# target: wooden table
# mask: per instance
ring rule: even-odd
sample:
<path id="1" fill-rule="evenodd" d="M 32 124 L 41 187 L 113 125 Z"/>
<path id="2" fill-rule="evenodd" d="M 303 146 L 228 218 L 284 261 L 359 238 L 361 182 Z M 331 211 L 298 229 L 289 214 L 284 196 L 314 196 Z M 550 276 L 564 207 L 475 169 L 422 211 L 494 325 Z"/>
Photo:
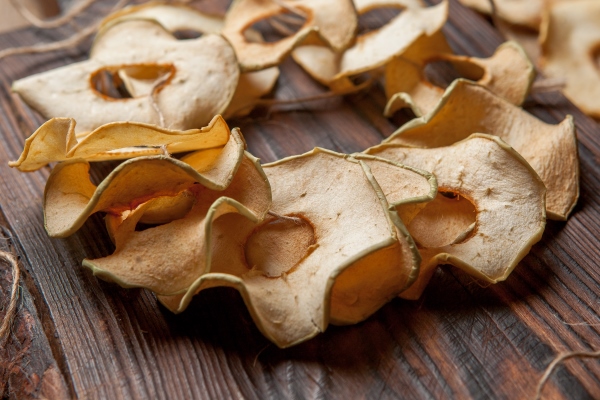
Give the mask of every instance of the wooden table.
<path id="1" fill-rule="evenodd" d="M 581 198 L 568 223 L 549 221 L 541 243 L 536 244 L 505 283 L 484 287 L 452 267 L 441 267 L 420 301 L 394 300 L 366 321 L 355 326 L 333 327 L 306 343 L 282 351 L 262 337 L 252 321 L 238 293 L 230 289 L 212 289 L 199 294 L 185 313 L 175 316 L 157 304 L 155 297 L 146 290 L 127 290 L 99 280 L 79 264 L 83 258 L 98 258 L 113 251 L 100 215 L 93 216 L 78 233 L 66 239 L 48 239 L 42 223 L 42 194 L 50 168 L 26 174 L 8 168 L 6 161 L 18 158 L 26 137 L 45 120 L 9 92 L 12 80 L 86 58 L 90 40 L 73 49 L 45 54 L 9 57 L 0 62 L 0 222 L 9 240 L 0 240 L 0 247 L 18 253 L 23 274 L 20 307 L 9 342 L 0 352 L 0 393 L 9 398 L 246 398 L 250 399 L 449 398 L 532 398 L 544 368 L 561 352 L 600 349 L 600 269 L 600 205 L 600 125 L 585 116 L 557 92 L 528 99 L 526 109 L 544 121 L 555 123 L 572 113 L 577 124 L 581 165 Z M 379 86 L 361 94 L 282 107 L 270 113 L 258 111 L 253 117 L 229 122 L 242 128 L 250 151 L 266 162 L 321 146 L 341 152 L 361 151 L 390 135 L 406 118 L 401 115 L 388 120 L 382 116 L 385 98 Z M 488 57 L 503 39 L 485 19 L 453 1 L 445 33 L 457 53 Z M 554 373 L 543 391 L 545 398 L 600 398 L 600 362 L 592 359 L 566 361 Z M 281 99 L 302 97 L 325 91 L 288 59 L 274 96 Z M 0 48 L 26 45 L 68 37 L 73 31 L 73 25 L 51 30 L 28 28 L 0 35 Z M 83 26 L 107 11 L 113 1 L 99 1 L 76 22 Z M 11 279 L 9 267 L 2 262 L 0 271 L 1 301 L 7 303 Z M 96 165 L 93 170 L 95 180 L 106 174 L 112 165 Z M 199 2 L 205 7 L 223 10 L 225 6 L 216 0 Z"/>

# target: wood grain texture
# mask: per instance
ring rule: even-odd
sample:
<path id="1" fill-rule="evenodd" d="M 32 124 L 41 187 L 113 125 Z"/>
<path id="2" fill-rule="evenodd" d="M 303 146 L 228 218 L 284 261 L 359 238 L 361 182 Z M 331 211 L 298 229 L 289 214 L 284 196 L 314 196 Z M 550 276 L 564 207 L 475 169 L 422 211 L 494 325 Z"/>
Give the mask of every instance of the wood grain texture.
<path id="1" fill-rule="evenodd" d="M 51 321 L 40 318 L 35 303 L 37 296 L 31 295 L 29 287 L 36 289 L 34 283 L 20 280 L 19 295 L 21 300 L 19 308 L 11 326 L 10 336 L 0 351 L 0 392 L 3 398 L 17 399 L 22 398 L 63 398 L 68 395 L 67 386 L 60 372 L 55 356 L 60 356 L 60 350 L 50 344 L 49 339 L 53 339 L 54 331 Z M 6 304 L 12 290 L 12 269 L 3 261 L 3 267 L 0 271 L 0 296 L 3 300 L 2 305 Z M 14 246 L 11 232 L 6 229 L 6 221 L 0 213 L 0 224 L 2 231 L 0 238 L 0 250 L 16 254 L 20 253 Z M 5 306 L 0 312 L 0 319 L 7 318 L 7 310 Z M 27 272 L 23 270 L 22 275 Z"/>
<path id="2" fill-rule="evenodd" d="M 100 216 L 93 216 L 78 233 L 66 239 L 49 239 L 43 229 L 41 199 L 49 168 L 26 174 L 8 168 L 6 161 L 18 158 L 25 138 L 44 120 L 9 91 L 13 80 L 85 58 L 89 41 L 75 49 L 39 55 L 11 57 L 0 61 L 0 206 L 28 279 L 24 282 L 35 301 L 27 294 L 21 308 L 33 315 L 34 336 L 46 353 L 22 373 L 40 377 L 51 364 L 57 397 L 129 399 L 134 398 L 236 398 L 253 399 L 312 398 L 342 399 L 353 398 L 474 398 L 531 398 L 543 370 L 560 351 L 600 349 L 599 283 L 600 237 L 600 128 L 596 122 L 586 117 L 558 93 L 539 95 L 528 100 L 526 109 L 545 121 L 555 123 L 572 113 L 577 126 L 581 161 L 581 199 L 568 223 L 549 221 L 543 237 L 506 282 L 485 287 L 451 267 L 440 268 L 419 302 L 395 299 L 361 325 L 331 328 L 311 341 L 282 351 L 264 339 L 255 327 L 238 293 L 230 289 L 212 289 L 198 294 L 186 312 L 174 316 L 158 304 L 152 294 L 143 290 L 126 290 L 98 280 L 80 265 L 82 259 L 104 256 L 113 251 Z M 355 152 L 378 143 L 408 118 L 400 114 L 389 120 L 381 116 L 385 99 L 380 86 L 348 97 L 259 110 L 247 118 L 229 122 L 242 128 L 250 151 L 266 162 L 310 150 L 316 145 L 341 152 Z M 503 39 L 486 20 L 452 1 L 445 31 L 456 53 L 488 57 Z M 595 360 L 570 360 L 556 370 L 543 392 L 546 398 L 600 398 L 600 363 Z M 298 98 L 325 91 L 290 60 L 285 60 L 275 98 Z M 26 29 L 0 35 L 0 48 L 59 39 L 72 33 L 72 26 L 50 31 Z M 83 25 L 106 12 L 113 2 L 100 1 L 76 22 Z M 9 371 L 11 390 L 26 394 L 25 381 Z M 113 165 L 96 165 L 92 168 L 95 180 L 101 178 Z M 202 6 L 221 11 L 225 5 L 216 1 L 201 1 Z M 29 397 L 41 397 L 41 390 L 33 390 Z M 2 361 L 14 356 L 3 352 Z"/>

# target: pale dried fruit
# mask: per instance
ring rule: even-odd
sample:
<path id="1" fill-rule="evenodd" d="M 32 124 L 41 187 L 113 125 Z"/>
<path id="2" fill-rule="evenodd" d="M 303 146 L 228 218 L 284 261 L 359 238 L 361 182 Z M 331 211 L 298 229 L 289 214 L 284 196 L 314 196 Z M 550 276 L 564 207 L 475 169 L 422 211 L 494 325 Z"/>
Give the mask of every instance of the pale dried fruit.
<path id="1" fill-rule="evenodd" d="M 354 36 L 357 20 L 353 5 L 350 0 L 302 0 L 298 1 L 284 0 L 279 1 L 263 0 L 237 0 L 230 6 L 225 19 L 225 24 L 222 33 L 232 44 L 235 49 L 241 67 L 243 71 L 264 69 L 278 64 L 297 46 L 304 41 L 317 42 L 331 47 L 336 51 L 342 50 L 350 44 Z M 267 18 L 291 12 L 307 17 L 304 23 L 295 33 L 276 42 L 268 43 L 258 43 L 249 41 L 245 33 L 252 25 Z"/>
<path id="2" fill-rule="evenodd" d="M 526 27 L 537 30 L 540 24 L 543 10 L 546 0 L 527 0 L 523 1 L 507 0 L 493 0 L 496 9 L 495 12 L 497 17 L 511 24 Z M 492 14 L 492 1 L 488 0 L 458 0 L 464 5 L 475 9 L 480 12 L 487 14 Z"/>
<path id="3" fill-rule="evenodd" d="M 279 77 L 279 67 L 272 67 L 267 69 L 251 72 L 245 72 L 241 74 L 238 83 L 235 93 L 227 109 L 224 113 L 224 118 L 242 117 L 248 114 L 254 107 L 260 98 L 270 92 L 273 88 Z"/>
<path id="4" fill-rule="evenodd" d="M 325 45 L 331 48 L 335 51 L 343 51 L 351 45 L 354 39 L 358 21 L 358 17 L 352 0 L 294 0 L 286 4 L 293 7 L 300 6 L 305 7 L 313 13 L 316 28 L 313 32 L 307 39 L 308 43 Z"/>
<path id="5" fill-rule="evenodd" d="M 414 299 L 419 297 L 438 264 L 451 264 L 480 279 L 493 283 L 505 280 L 521 259 L 526 255 L 533 244 L 540 240 L 545 226 L 545 186 L 531 166 L 513 149 L 496 136 L 476 134 L 450 146 L 428 149 L 412 148 L 392 143 L 380 145 L 367 150 L 372 154 L 432 172 L 437 177 L 439 193 L 450 193 L 456 199 L 446 199 L 440 195 L 409 221 L 404 221 L 417 244 L 422 258 L 421 271 L 417 281 L 402 297 Z"/>
<path id="6" fill-rule="evenodd" d="M 526 28 L 508 23 L 502 20 L 496 20 L 495 24 L 497 28 L 507 40 L 515 41 L 520 44 L 534 65 L 539 66 L 539 61 L 541 52 L 539 40 L 539 34 L 538 29 L 534 29 Z"/>
<path id="7" fill-rule="evenodd" d="M 77 120 L 76 135 L 81 136 L 104 124 L 117 121 L 133 121 L 158 125 L 164 120 L 163 128 L 183 130 L 205 126 L 214 115 L 222 113 L 227 107 L 236 89 L 239 76 L 239 70 L 233 49 L 225 39 L 217 35 L 205 35 L 197 39 L 179 41 L 156 22 L 148 20 L 117 21 L 104 26 L 96 37 L 89 60 L 28 77 L 14 82 L 13 89 L 30 105 L 47 118 L 68 116 Z M 99 92 L 94 86 L 95 79 L 103 74 L 115 75 L 125 69 L 129 76 L 153 80 L 156 94 L 130 98 L 113 98 Z"/>
<path id="8" fill-rule="evenodd" d="M 574 125 L 571 115 L 558 125 L 547 124 L 476 84 L 459 79 L 449 87 L 437 106 L 429 114 L 411 121 L 400 128 L 386 142 L 429 148 L 446 146 L 464 139 L 473 133 L 486 133 L 496 135 L 503 139 L 525 158 L 539 175 L 548 189 L 546 201 L 548 218 L 561 220 L 565 220 L 575 205 L 579 195 L 579 165 Z"/>
<path id="9" fill-rule="evenodd" d="M 214 191 L 222 191 L 229 186 L 242 160 L 244 142 L 234 129 L 227 145 L 217 152 L 213 150 L 201 151 L 206 161 L 201 163 L 196 160 L 195 168 L 187 163 L 165 156 L 154 156 L 140 157 L 124 162 L 109 174 L 97 187 L 91 183 L 88 174 L 89 164 L 79 159 L 60 163 L 54 168 L 47 182 L 44 195 L 44 208 L 45 228 L 51 237 L 65 237 L 77 231 L 92 213 L 102 211 L 117 214 L 134 209 L 139 205 L 153 198 L 161 196 L 175 196 L 197 183 Z"/>
<path id="10" fill-rule="evenodd" d="M 448 5 L 446 1 L 432 7 L 423 7 L 419 1 L 393 0 L 369 0 L 356 2 L 357 13 L 362 14 L 375 8 L 392 7 L 403 9 L 401 13 L 381 28 L 358 37 L 354 45 L 342 53 L 338 53 L 322 46 L 302 46 L 295 50 L 293 54 L 294 59 L 312 76 L 321 83 L 331 86 L 335 90 L 343 90 L 353 85 L 349 78 L 361 73 L 374 70 L 384 65 L 394 57 L 400 56 L 415 46 L 419 48 L 418 52 L 426 52 L 432 41 L 432 36 L 437 43 L 446 44 L 439 32 L 447 19 Z M 439 50 L 440 45 L 438 44 L 435 51 Z"/>
<path id="11" fill-rule="evenodd" d="M 542 52 L 540 62 L 544 74 L 550 77 L 562 78 L 566 79 L 565 95 L 587 114 L 600 119 L 600 71 L 598 62 L 600 45 L 600 3 L 592 0 L 578 0 L 557 2 L 550 7 L 541 29 L 540 38 Z"/>
<path id="12" fill-rule="evenodd" d="M 433 199 L 436 187 L 434 178 L 429 174 L 366 155 L 347 156 L 316 148 L 310 153 L 285 159 L 264 167 L 273 189 L 272 213 L 261 225 L 235 215 L 225 216 L 213 224 L 213 258 L 210 272 L 201 277 L 184 295 L 158 297 L 168 308 L 177 312 L 184 310 L 194 294 L 208 287 L 231 286 L 239 290 L 260 330 L 280 347 L 287 347 L 308 339 L 325 329 L 331 320 L 337 323 L 354 323 L 367 317 L 404 288 L 416 277 L 417 251 L 396 212 L 396 208 Z"/>
<path id="13" fill-rule="evenodd" d="M 506 42 L 500 46 L 490 58 L 480 58 L 447 54 L 431 55 L 427 61 L 447 61 L 453 64 L 463 77 L 474 81 L 499 96 L 516 105 L 520 105 L 525 100 L 535 76 L 535 69 L 521 47 L 513 42 Z M 398 57 L 386 64 L 385 85 L 386 94 L 389 99 L 384 112 L 385 116 L 390 116 L 400 108 L 410 107 L 417 117 L 427 113 L 435 107 L 444 93 L 444 89 L 434 85 L 425 79 L 424 68 L 413 61 Z"/>
<path id="14" fill-rule="evenodd" d="M 155 20 L 172 33 L 192 31 L 201 34 L 220 34 L 224 25 L 224 18 L 205 14 L 191 7 L 181 4 L 169 4 L 151 2 L 143 4 L 131 6 L 112 14 L 104 20 L 103 24 L 116 20 L 145 18 Z M 226 118 L 243 116 L 249 113 L 259 98 L 271 91 L 279 76 L 279 70 L 276 66 L 255 72 L 241 73 L 236 90 L 227 108 L 223 113 Z M 155 79 L 139 79 L 127 73 L 130 69 L 125 68 L 118 71 L 119 76 L 132 97 L 150 96 L 155 84 Z M 263 41 L 259 33 L 253 30 L 250 35 L 257 41 Z"/>
<path id="15" fill-rule="evenodd" d="M 112 255 L 94 260 L 84 260 L 83 265 L 88 267 L 98 276 L 126 287 L 143 287 L 163 295 L 173 295 L 184 292 L 200 277 L 211 271 L 211 243 L 215 238 L 212 232 L 215 224 L 227 214 L 237 213 L 255 223 L 260 222 L 267 212 L 271 203 L 270 186 L 256 158 L 246 153 L 230 185 L 222 191 L 215 191 L 200 185 L 190 186 L 186 195 L 193 197 L 193 207 L 183 218 L 161 225 L 140 231 L 135 230 L 137 224 L 151 202 L 142 205 L 116 223 L 112 230 L 116 248 Z"/>
<path id="16" fill-rule="evenodd" d="M 212 148 L 221 148 L 229 141 L 230 135 L 229 128 L 221 116 L 215 116 L 208 126 L 203 128 L 180 131 L 163 129 L 153 125 L 131 122 L 115 122 L 102 125 L 78 141 L 75 131 L 76 121 L 70 118 L 54 118 L 46 122 L 31 135 L 25 142 L 24 149 L 18 160 L 9 162 L 9 166 L 15 167 L 24 172 L 38 169 L 51 162 L 64 161 L 71 159 L 81 159 L 89 161 L 115 160 L 160 154 L 165 151 L 173 153 Z"/>
<path id="17" fill-rule="evenodd" d="M 161 24 L 164 28 L 171 32 L 189 30 L 201 33 L 220 33 L 223 26 L 223 18 L 217 16 L 206 14 L 184 4 L 169 4 L 160 2 L 150 1 L 151 2 L 135 5 L 131 5 L 115 12 L 106 17 L 102 22 L 101 29 L 106 25 L 113 22 L 118 19 L 146 19 L 155 20 Z"/>

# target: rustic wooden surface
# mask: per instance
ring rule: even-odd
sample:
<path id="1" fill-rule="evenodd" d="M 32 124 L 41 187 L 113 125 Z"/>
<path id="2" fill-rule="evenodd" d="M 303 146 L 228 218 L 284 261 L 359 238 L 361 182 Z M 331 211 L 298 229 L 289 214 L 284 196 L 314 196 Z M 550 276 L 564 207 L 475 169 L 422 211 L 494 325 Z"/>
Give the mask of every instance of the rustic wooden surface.
<path id="1" fill-rule="evenodd" d="M 100 216 L 93 216 L 78 233 L 66 239 L 49 239 L 43 230 L 41 204 L 48 168 L 27 175 L 8 168 L 6 161 L 18 158 L 25 139 L 44 120 L 9 91 L 12 80 L 86 58 L 89 40 L 74 49 L 46 54 L 11 57 L 0 61 L 0 220 L 3 230 L 0 247 L 18 253 L 23 274 L 20 309 L 8 344 L 0 352 L 0 393 L 7 398 L 245 398 L 249 399 L 358 398 L 476 398 L 531 399 L 543 370 L 559 352 L 600 349 L 600 272 L 597 267 L 600 256 L 600 128 L 557 93 L 539 95 L 527 101 L 527 109 L 546 122 L 556 123 L 567 114 L 574 115 L 578 133 L 581 168 L 581 198 L 568 223 L 549 221 L 543 237 L 505 283 L 484 287 L 451 267 L 441 267 L 419 302 L 396 299 L 360 325 L 331 328 L 311 341 L 282 351 L 263 338 L 254 325 L 238 293 L 230 289 L 212 289 L 199 294 L 185 313 L 175 316 L 158 305 L 153 295 L 143 290 L 128 290 L 100 281 L 80 265 L 82 259 L 108 255 L 112 250 Z M 266 162 L 321 146 L 341 152 L 359 151 L 390 135 L 407 117 L 383 118 L 384 95 L 378 86 L 365 93 L 253 113 L 253 118 L 229 122 L 242 128 L 251 151 Z M 488 57 L 502 40 L 489 22 L 451 0 L 451 17 L 444 31 L 457 53 Z M 600 361 L 590 359 L 567 361 L 555 371 L 543 392 L 545 398 L 600 398 Z M 279 98 L 297 98 L 324 91 L 288 59 L 275 94 Z M 48 31 L 29 28 L 0 35 L 0 49 L 68 37 L 76 28 L 71 25 Z M 111 1 L 99 1 L 76 22 L 83 26 L 107 11 Z M 7 265 L 0 263 L 0 298 L 4 305 L 8 300 L 11 276 Z M 224 3 L 199 1 L 200 6 L 223 11 Z M 106 173 L 110 166 L 97 165 L 92 172 L 97 179 Z"/>

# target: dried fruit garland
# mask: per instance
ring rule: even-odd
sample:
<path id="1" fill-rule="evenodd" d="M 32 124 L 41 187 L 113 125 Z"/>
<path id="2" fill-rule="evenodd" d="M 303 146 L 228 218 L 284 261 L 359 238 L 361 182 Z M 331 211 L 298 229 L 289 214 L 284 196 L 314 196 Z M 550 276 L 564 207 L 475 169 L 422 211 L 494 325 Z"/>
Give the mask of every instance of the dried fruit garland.
<path id="1" fill-rule="evenodd" d="M 239 290 L 260 331 L 281 348 L 312 338 L 331 323 L 348 324 L 364 320 L 393 297 L 418 298 L 440 262 L 452 264 L 477 277 L 493 283 L 504 280 L 542 234 L 547 216 L 565 220 L 578 198 L 578 165 L 573 123 L 569 117 L 559 126 L 546 125 L 518 107 L 527 96 L 535 71 L 518 44 L 506 43 L 488 60 L 453 55 L 440 29 L 447 19 L 447 2 L 426 8 L 417 1 L 335 0 L 238 0 L 233 3 L 224 21 L 184 7 L 153 3 L 124 9 L 104 19 L 88 60 L 14 82 L 13 89 L 49 120 L 28 139 L 21 157 L 9 165 L 28 172 L 57 161 L 47 183 L 44 198 L 45 225 L 50 236 L 65 237 L 75 232 L 93 212 L 105 212 L 108 232 L 116 247 L 112 256 L 82 262 L 98 276 L 126 287 L 148 287 L 169 310 L 182 312 L 197 292 L 214 286 L 230 286 Z M 388 114 L 407 106 L 422 116 L 405 125 L 382 144 L 360 154 L 346 155 L 320 149 L 263 166 L 247 151 L 240 130 L 230 131 L 221 115 L 244 115 L 272 88 L 278 76 L 277 64 L 289 54 L 312 76 L 337 94 L 355 90 L 354 76 L 368 71 L 376 77 L 382 66 Z M 255 22 L 287 12 L 305 19 L 296 33 L 276 43 L 264 43 L 251 27 Z M 458 80 L 445 90 L 424 80 L 424 67 L 432 60 L 448 60 L 478 82 Z M 356 38 L 357 15 L 380 6 L 405 9 L 385 27 Z M 97 186 L 89 182 L 89 161 L 127 159 Z M 185 28 L 207 33 L 200 38 L 178 41 L 172 33 Z M 117 82 L 133 98 L 116 100 L 105 94 Z M 159 225 L 136 232 L 139 223 Z M 170 154 L 193 151 L 178 161 Z"/>

